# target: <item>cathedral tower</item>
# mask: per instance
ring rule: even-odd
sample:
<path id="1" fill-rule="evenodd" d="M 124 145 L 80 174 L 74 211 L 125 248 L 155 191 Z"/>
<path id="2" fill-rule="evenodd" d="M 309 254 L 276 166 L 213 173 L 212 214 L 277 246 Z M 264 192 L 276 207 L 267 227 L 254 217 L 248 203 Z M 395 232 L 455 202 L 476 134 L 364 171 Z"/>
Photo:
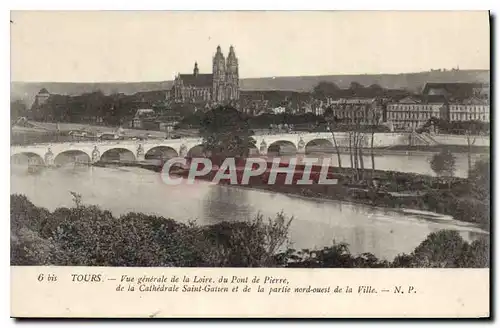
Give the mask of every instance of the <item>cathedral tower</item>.
<path id="1" fill-rule="evenodd" d="M 198 65 L 196 61 L 194 65 L 193 74 L 194 76 L 198 76 L 199 72 Z"/>
<path id="2" fill-rule="evenodd" d="M 234 48 L 231 44 L 229 51 L 226 64 L 226 100 L 239 100 L 239 79 L 238 64 L 238 60 L 234 52 Z"/>
<path id="3" fill-rule="evenodd" d="M 225 60 L 224 56 L 221 51 L 221 47 L 219 45 L 215 55 L 213 58 L 213 83 L 212 96 L 212 100 L 216 102 L 221 102 L 225 100 L 225 96 L 226 90 L 225 86 L 226 82 L 225 65 Z"/>

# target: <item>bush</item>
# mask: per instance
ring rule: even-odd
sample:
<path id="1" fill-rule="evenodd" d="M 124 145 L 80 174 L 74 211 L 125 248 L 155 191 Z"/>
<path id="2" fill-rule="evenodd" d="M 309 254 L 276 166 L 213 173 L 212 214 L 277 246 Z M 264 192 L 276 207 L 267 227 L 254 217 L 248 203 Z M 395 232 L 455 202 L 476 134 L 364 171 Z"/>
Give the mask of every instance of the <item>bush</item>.
<path id="1" fill-rule="evenodd" d="M 55 259 L 57 252 L 56 247 L 52 240 L 43 238 L 36 232 L 25 227 L 21 227 L 20 229 L 12 233 L 11 234 L 11 265 L 52 265 L 58 262 Z"/>
<path id="2" fill-rule="evenodd" d="M 213 265 L 223 267 L 227 266 L 240 267 L 272 267 L 280 264 L 279 257 L 276 257 L 277 253 L 287 248 L 288 244 L 288 231 L 292 220 L 285 217 L 283 213 L 279 213 L 274 220 L 270 219 L 266 222 L 260 214 L 252 222 L 224 222 L 210 226 L 204 229 L 203 239 L 207 241 L 206 254 L 207 262 Z"/>
<path id="3" fill-rule="evenodd" d="M 464 240 L 457 231 L 449 230 L 442 230 L 431 234 L 409 255 L 405 254 L 401 254 L 396 257 L 392 263 L 392 267 L 421 268 L 482 268 L 489 267 L 489 243 L 487 237 L 482 237 L 474 241 L 470 244 Z"/>

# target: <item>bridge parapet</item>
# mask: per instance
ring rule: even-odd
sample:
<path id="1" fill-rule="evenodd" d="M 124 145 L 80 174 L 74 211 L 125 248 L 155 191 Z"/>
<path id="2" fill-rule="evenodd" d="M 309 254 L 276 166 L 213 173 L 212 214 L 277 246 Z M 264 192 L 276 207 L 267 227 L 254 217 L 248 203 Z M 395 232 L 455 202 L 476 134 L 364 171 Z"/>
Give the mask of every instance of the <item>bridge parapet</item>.
<path id="1" fill-rule="evenodd" d="M 109 150 L 120 149 L 132 152 L 136 160 L 142 160 L 152 150 L 156 148 L 169 148 L 173 150 L 180 156 L 185 156 L 195 147 L 202 144 L 202 138 L 183 138 L 181 139 L 159 139 L 137 140 L 86 141 L 66 143 L 49 143 L 20 146 L 11 146 L 11 156 L 24 153 L 38 156 L 43 162 L 46 158 L 50 160 L 56 159 L 59 154 L 78 151 L 85 153 L 94 161 L 99 160 L 101 156 Z M 251 137 L 256 140 L 257 154 L 266 155 L 270 146 L 288 144 L 293 145 L 298 153 L 304 153 L 311 141 L 325 141 L 333 144 L 333 137 L 331 132 L 315 132 L 311 133 L 300 133 L 257 135 Z M 374 147 L 388 147 L 398 145 L 408 145 L 409 133 L 375 133 Z M 440 144 L 466 144 L 466 136 L 436 135 L 432 137 Z M 336 142 L 339 147 L 347 147 L 349 143 L 349 132 L 334 132 Z M 475 145 L 489 145 L 489 136 L 476 137 Z M 371 143 L 371 133 L 363 133 L 362 143 L 364 147 L 369 147 Z"/>

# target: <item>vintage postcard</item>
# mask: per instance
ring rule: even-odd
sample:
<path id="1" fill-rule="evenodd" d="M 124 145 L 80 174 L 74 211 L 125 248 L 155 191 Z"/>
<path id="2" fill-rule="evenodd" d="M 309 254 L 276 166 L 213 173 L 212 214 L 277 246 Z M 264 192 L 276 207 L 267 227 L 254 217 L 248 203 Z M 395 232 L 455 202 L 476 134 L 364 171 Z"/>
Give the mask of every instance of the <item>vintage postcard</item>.
<path id="1" fill-rule="evenodd" d="M 11 16 L 10 191 L 11 317 L 222 318 L 241 317 L 310 318 L 488 318 L 490 314 L 490 17 L 488 11 L 12 11 Z"/>

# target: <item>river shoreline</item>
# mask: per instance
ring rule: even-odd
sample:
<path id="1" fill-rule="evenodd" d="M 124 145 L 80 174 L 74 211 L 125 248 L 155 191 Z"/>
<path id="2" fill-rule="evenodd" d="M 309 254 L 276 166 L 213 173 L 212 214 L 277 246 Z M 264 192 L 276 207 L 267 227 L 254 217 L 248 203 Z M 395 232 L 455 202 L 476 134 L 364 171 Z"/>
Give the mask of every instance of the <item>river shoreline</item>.
<path id="1" fill-rule="evenodd" d="M 447 145 L 425 146 L 396 145 L 395 146 L 380 148 L 373 148 L 373 153 L 375 156 L 392 155 L 431 155 L 442 151 L 443 150 L 448 150 L 454 153 L 466 153 L 471 152 L 471 154 L 486 154 L 490 153 L 490 147 L 484 146 L 471 146 L 469 151 L 469 146 L 463 145 Z M 309 151 L 308 154 L 321 153 L 327 153 L 333 155 L 337 154 L 336 150 L 331 150 L 327 152 L 319 150 L 317 151 Z M 371 148 L 366 147 L 362 147 L 363 155 L 367 157 L 371 155 Z M 339 147 L 339 154 L 349 154 L 350 152 L 347 147 Z"/>
<path id="2" fill-rule="evenodd" d="M 272 194 L 275 193 L 285 195 L 289 197 L 297 198 L 306 200 L 325 201 L 338 202 L 356 205 L 361 205 L 368 206 L 375 209 L 382 210 L 391 210 L 404 215 L 410 214 L 413 210 L 421 212 L 416 214 L 430 216 L 436 219 L 443 219 L 450 216 L 450 220 L 465 223 L 465 226 L 477 227 L 483 233 L 489 234 L 489 232 L 486 228 L 477 223 L 464 220 L 455 217 L 449 214 L 431 211 L 427 207 L 415 206 L 394 206 L 384 203 L 373 203 L 350 197 L 346 198 L 336 197 L 328 197 L 330 196 L 325 194 L 309 195 L 305 195 L 299 190 L 294 191 L 293 189 L 287 190 L 280 190 L 259 186 L 237 185 L 223 184 L 229 188 L 245 189 L 256 190 Z"/>
<path id="3" fill-rule="evenodd" d="M 476 227 L 480 233 L 489 234 L 488 231 L 483 229 L 475 223 L 466 221 L 458 220 L 449 215 L 440 213 L 401 207 L 393 207 L 373 205 L 363 202 L 355 200 L 342 200 L 331 198 L 309 196 L 305 196 L 298 193 L 284 192 L 275 191 L 263 188 L 248 188 L 247 186 L 237 185 L 220 185 L 218 186 L 244 190 L 254 190 L 270 194 L 280 194 L 289 197 L 298 199 L 312 201 L 342 203 L 352 205 L 364 205 L 374 209 L 383 211 L 388 210 L 404 215 L 413 214 L 430 217 L 441 220 L 453 221 L 463 223 L 465 227 Z"/>
<path id="4" fill-rule="evenodd" d="M 217 184 L 234 188 L 249 189 L 281 194 L 305 199 L 325 201 L 325 200 L 336 201 L 369 206 L 375 208 L 397 210 L 395 211 L 414 210 L 434 213 L 445 216 L 451 216 L 454 220 L 474 225 L 485 231 L 489 231 L 489 223 L 475 221 L 465 213 L 461 214 L 456 208 L 440 204 L 442 193 L 447 191 L 439 189 L 420 189 L 407 188 L 414 193 L 408 193 L 386 190 L 381 190 L 368 185 L 356 185 L 341 183 L 334 185 L 322 185 L 318 184 L 304 185 L 269 184 L 265 181 L 258 179 L 246 185 L 239 184 L 235 185 L 222 181 Z M 376 179 L 389 181 L 403 177 L 408 180 L 422 180 L 435 185 L 444 184 L 437 178 L 423 175 L 399 172 L 375 170 L 374 175 Z M 96 163 L 95 166 L 106 167 L 127 166 L 140 168 L 161 173 L 162 167 L 158 165 L 143 163 L 125 163 L 115 162 L 113 163 Z M 187 170 L 181 170 L 171 173 L 171 175 L 187 178 Z M 196 179 L 204 181 L 212 181 L 214 173 Z M 452 183 L 463 184 L 468 180 L 461 178 L 454 178 Z M 349 169 L 343 169 L 338 174 L 345 178 Z M 459 197 L 453 201 L 462 202 Z M 366 174 L 370 174 L 371 170 L 366 170 Z M 443 198 L 441 202 L 449 201 Z"/>

